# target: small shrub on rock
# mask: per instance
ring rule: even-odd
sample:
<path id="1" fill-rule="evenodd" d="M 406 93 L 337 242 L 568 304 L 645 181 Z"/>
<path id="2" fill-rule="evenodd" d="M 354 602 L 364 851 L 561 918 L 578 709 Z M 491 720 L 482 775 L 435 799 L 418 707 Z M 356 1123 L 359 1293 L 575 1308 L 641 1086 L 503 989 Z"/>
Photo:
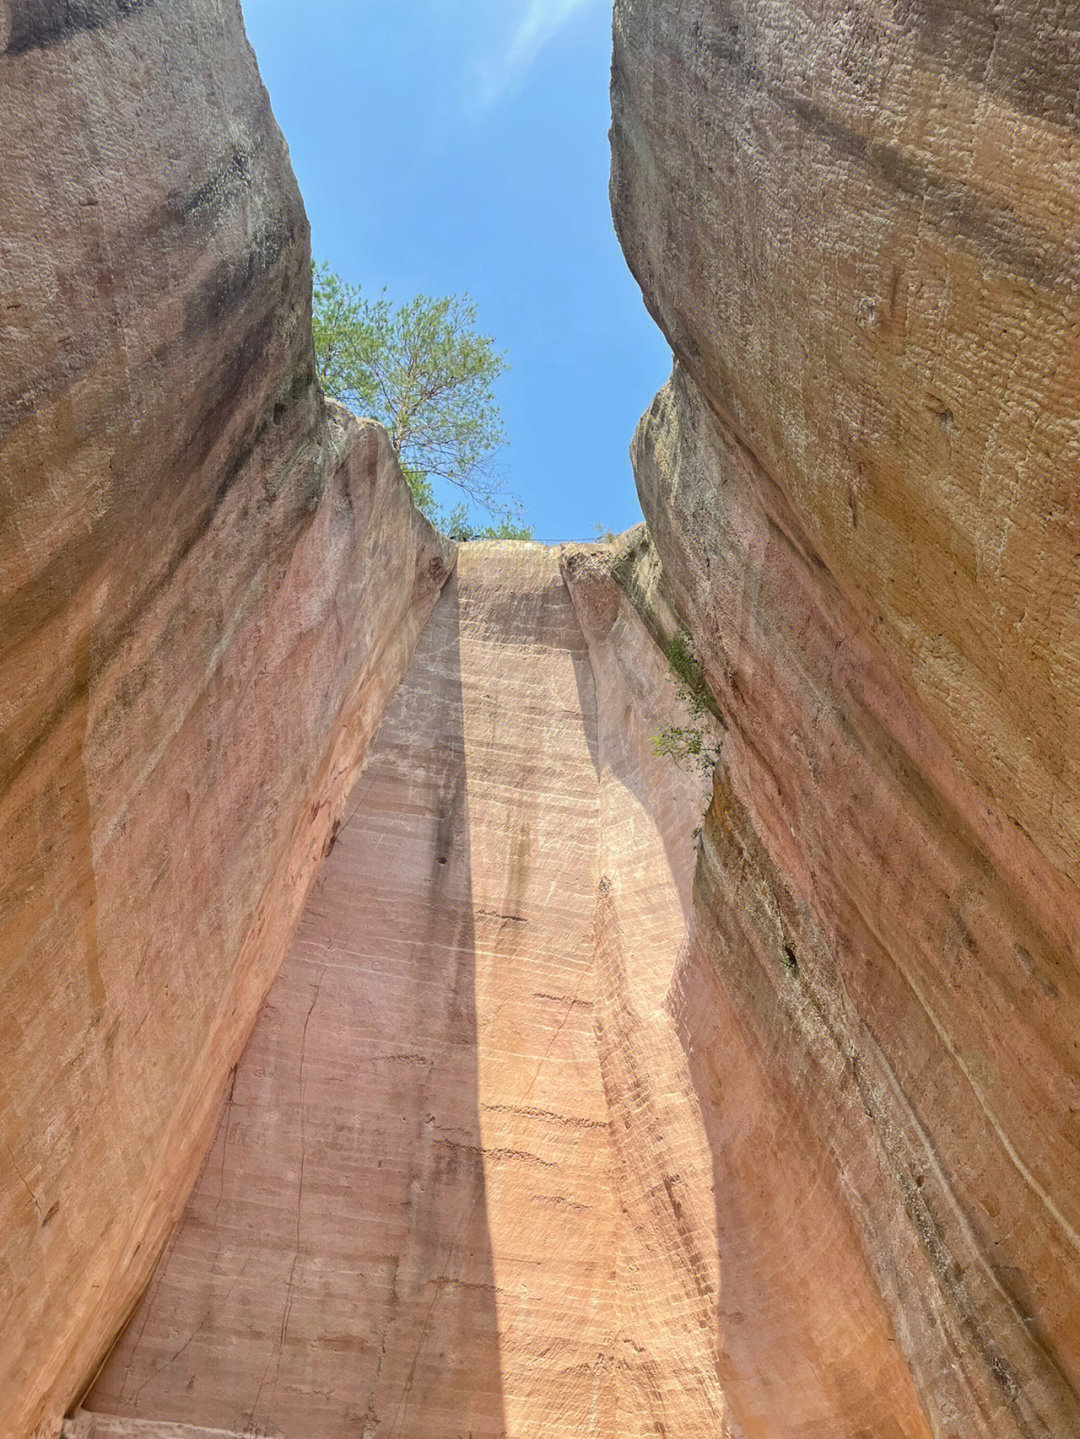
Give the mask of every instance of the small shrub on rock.
<path id="1" fill-rule="evenodd" d="M 686 770 L 696 770 L 707 776 L 711 775 L 721 757 L 721 744 L 713 735 L 705 717 L 716 710 L 710 694 L 704 672 L 695 653 L 692 639 L 685 627 L 680 627 L 672 638 L 666 650 L 668 662 L 675 679 L 677 696 L 687 712 L 688 722 L 684 725 L 667 725 L 651 738 L 653 753 L 660 757 L 670 758 Z"/>

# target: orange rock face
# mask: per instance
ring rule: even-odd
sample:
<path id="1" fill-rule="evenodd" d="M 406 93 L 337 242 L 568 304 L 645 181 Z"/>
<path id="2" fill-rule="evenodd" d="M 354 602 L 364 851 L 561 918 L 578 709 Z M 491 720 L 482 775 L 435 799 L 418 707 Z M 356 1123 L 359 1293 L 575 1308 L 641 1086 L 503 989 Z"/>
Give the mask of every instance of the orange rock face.
<path id="1" fill-rule="evenodd" d="M 1080 710 L 1077 466 L 1080 25 L 1068 5 L 616 0 L 613 205 L 630 264 L 678 359 L 633 446 L 648 530 L 614 549 L 470 546 L 436 603 L 452 557 L 414 512 L 381 432 L 324 409 L 312 382 L 305 220 L 232 0 L 0 7 L 0 865 L 0 1434 L 51 1436 L 176 1231 L 128 1326 L 67 1430 L 70 1439 L 526 1439 L 1071 1439 L 1080 1433 Z M 701 719 L 722 757 L 710 787 L 652 751 L 658 730 L 686 720 L 663 649 L 686 623 L 723 719 Z M 367 741 L 417 646 L 362 770 Z"/>
<path id="2" fill-rule="evenodd" d="M 465 549 L 347 804 L 346 818 L 240 1067 L 212 1150 L 181 1227 L 135 1317 L 87 1401 L 86 1434 L 156 1433 L 162 1422 L 311 1439 L 394 1433 L 402 1436 L 601 1435 L 617 1439 L 666 1431 L 711 1437 L 728 1433 L 717 1375 L 717 1263 L 709 1156 L 670 1006 L 679 979 L 702 781 L 651 755 L 650 735 L 677 711 L 665 660 L 610 577 L 603 555 L 568 554 L 565 584 L 556 552 L 529 545 L 486 545 Z"/>
<path id="3" fill-rule="evenodd" d="M 613 201 L 627 256 L 677 354 L 676 376 L 645 419 L 634 450 L 638 484 L 670 604 L 689 624 L 728 726 L 724 769 L 707 822 L 680 1022 L 714 1158 L 725 1392 L 733 1418 L 755 1437 L 931 1435 L 959 1439 L 1080 1434 L 1080 1016 L 1077 763 L 1080 736 L 1076 486 L 1078 222 L 1076 15 L 1035 6 L 684 4 L 617 3 Z"/>
<path id="4" fill-rule="evenodd" d="M 383 435 L 324 408 L 313 383 L 306 218 L 234 4 L 0 5 L 0 738 L 0 1434 L 17 1438 L 62 1414 L 129 1312 L 197 1174 L 219 1110 L 221 1089 L 278 966 L 357 765 L 451 560 L 414 509 Z"/>

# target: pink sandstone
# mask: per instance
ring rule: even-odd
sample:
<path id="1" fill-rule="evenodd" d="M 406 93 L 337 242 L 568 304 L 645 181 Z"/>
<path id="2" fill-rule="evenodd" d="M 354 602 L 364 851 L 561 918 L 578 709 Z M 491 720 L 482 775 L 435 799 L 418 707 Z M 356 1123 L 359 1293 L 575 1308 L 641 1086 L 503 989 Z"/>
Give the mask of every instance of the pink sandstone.
<path id="1" fill-rule="evenodd" d="M 532 545 L 483 545 L 464 550 L 348 802 L 342 827 L 235 1078 L 215 1143 L 182 1224 L 142 1304 L 86 1402 L 90 1436 L 99 1416 L 310 1439 L 382 1434 L 449 1439 L 517 1434 L 636 1436 L 666 1430 L 705 1437 L 727 1432 L 715 1369 L 717 1262 L 707 1147 L 668 1004 L 681 953 L 703 783 L 651 754 L 650 735 L 678 711 L 666 663 L 610 576 L 604 554 L 567 553 L 565 585 L 556 552 Z"/>
<path id="2" fill-rule="evenodd" d="M 447 571 L 451 555 L 415 512 L 384 436 L 324 406 L 313 380 L 307 223 L 234 3 L 166 0 L 155 5 L 0 5 L 0 787 L 0 1435 L 21 1439 L 41 1421 L 52 1431 L 120 1328 L 183 1204 L 209 1143 L 223 1085 L 273 978 L 360 757 Z"/>
<path id="3" fill-rule="evenodd" d="M 931 1435 L 938 1439 L 1058 1439 L 1080 1433 L 1080 1015 L 1077 764 L 1080 740 L 1076 477 L 1080 50 L 1077 12 L 1027 3 L 804 5 L 621 0 L 616 4 L 612 192 L 617 225 L 634 272 L 677 355 L 676 375 L 645 418 L 634 449 L 639 491 L 661 567 L 663 598 L 689 625 L 728 726 L 725 764 L 706 826 L 680 1021 L 713 1153 L 728 1403 L 747 1433 L 767 1439 Z"/>
<path id="4" fill-rule="evenodd" d="M 304 216 L 232 0 L 65 6 L 0 4 L 0 606 L 0 1034 L 0 1434 L 48 1436 L 87 1383 L 180 1218 L 149 1289 L 67 1431 L 71 1439 L 280 1439 L 715 1436 L 726 1439 L 1067 1439 L 1080 1433 L 1079 632 L 1076 492 L 1080 23 L 1068 4 L 616 0 L 612 198 L 621 241 L 678 363 L 634 441 L 635 473 L 649 528 L 614 551 L 475 546 L 440 599 L 359 779 L 356 769 L 445 577 L 451 557 L 414 513 L 380 432 L 324 412 L 312 382 Z M 723 750 L 698 851 L 691 838 L 706 796 L 649 742 L 679 711 L 662 650 L 686 623 L 722 714 Z"/>

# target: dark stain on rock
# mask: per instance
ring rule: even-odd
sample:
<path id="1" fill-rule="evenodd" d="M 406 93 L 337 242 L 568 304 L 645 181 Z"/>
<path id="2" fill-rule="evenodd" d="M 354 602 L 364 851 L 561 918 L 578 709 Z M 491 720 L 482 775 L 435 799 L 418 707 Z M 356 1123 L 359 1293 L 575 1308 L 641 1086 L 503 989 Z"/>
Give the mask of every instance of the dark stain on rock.
<path id="1" fill-rule="evenodd" d="M 1080 32 L 1074 7 L 1060 7 L 1051 21 L 1046 14 L 1050 7 L 991 4 L 984 0 L 892 0 L 893 20 L 912 39 L 917 57 L 936 72 L 954 75 L 997 96 L 1022 112 L 1074 129 L 1080 128 Z"/>
<path id="2" fill-rule="evenodd" d="M 143 615 L 167 589 L 213 523 L 234 482 L 256 451 L 269 421 L 265 417 L 241 435 L 216 468 L 216 486 L 193 515 L 160 574 L 135 596 L 108 635 L 98 635 L 92 665 L 83 673 L 73 672 L 50 706 L 19 745 L 6 780 L 13 783 L 73 707 L 84 703 L 90 686 L 136 629 Z M 226 355 L 210 388 L 212 398 L 204 411 L 193 420 L 187 436 L 162 468 L 164 472 L 198 477 L 226 430 L 228 419 L 239 407 L 239 397 L 252 370 L 256 368 L 271 338 L 273 315 L 263 316 Z M 16 640 L 44 629 L 53 616 L 60 613 L 82 577 L 102 559 L 109 541 L 105 526 L 70 543 L 37 575 L 0 608 L 0 636 L 12 635 Z M 309 481 L 317 487 L 321 477 L 315 472 Z M 0 658 L 6 648 L 0 643 Z"/>
<path id="3" fill-rule="evenodd" d="M 774 91 L 775 102 L 836 152 L 856 162 L 887 187 L 915 200 L 944 231 L 974 244 L 988 261 L 1018 276 L 1049 288 L 1066 287 L 1071 291 L 1080 276 L 1080 262 L 1077 255 L 1056 246 L 1007 211 L 981 198 L 971 187 L 950 176 L 935 173 L 891 145 L 872 140 L 849 127 L 803 96 Z"/>
<path id="4" fill-rule="evenodd" d="M 283 231 L 268 230 L 264 232 L 237 257 L 229 257 L 219 262 L 202 284 L 185 298 L 185 340 L 196 340 L 252 298 L 257 284 L 276 266 L 287 239 Z"/>
<path id="5" fill-rule="evenodd" d="M 50 47 L 64 41 L 74 34 L 100 30 L 154 5 L 157 0 L 67 0 L 62 5 L 47 0 L 13 0 L 10 36 L 4 55 L 12 56 Z"/>
<path id="6" fill-rule="evenodd" d="M 231 148 L 193 189 L 185 194 L 172 193 L 167 201 L 168 217 L 179 220 L 220 214 L 242 190 L 250 189 L 254 151 L 235 143 Z"/>

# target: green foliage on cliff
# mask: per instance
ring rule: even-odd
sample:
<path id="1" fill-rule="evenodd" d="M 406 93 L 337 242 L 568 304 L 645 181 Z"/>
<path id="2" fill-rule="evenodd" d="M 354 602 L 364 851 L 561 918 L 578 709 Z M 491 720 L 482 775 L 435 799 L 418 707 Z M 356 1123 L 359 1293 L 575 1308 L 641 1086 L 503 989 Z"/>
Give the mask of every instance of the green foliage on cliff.
<path id="1" fill-rule="evenodd" d="M 689 632 L 681 625 L 667 646 L 666 654 L 669 665 L 676 677 L 682 697 L 695 716 L 702 716 L 708 707 L 708 689 L 704 672 L 697 658 Z"/>
<path id="2" fill-rule="evenodd" d="M 482 539 L 530 540 L 533 536 L 532 526 L 523 525 L 506 515 L 491 524 L 477 525 L 471 521 L 466 504 L 459 504 L 441 515 L 439 523 L 440 527 L 450 539 L 461 542 Z"/>
<path id="3" fill-rule="evenodd" d="M 477 332 L 477 307 L 467 295 L 433 298 L 421 295 L 396 308 L 384 295 L 371 301 L 323 264 L 313 266 L 313 333 L 317 374 L 324 391 L 360 414 L 374 418 L 385 426 L 420 510 L 457 538 L 529 538 L 532 532 L 521 523 L 520 503 L 506 495 L 491 463 L 506 441 L 492 386 L 508 365 L 491 337 Z M 490 526 L 471 525 L 467 503 L 444 512 L 436 502 L 432 480 L 438 478 L 456 486 L 496 521 Z"/>
<path id="4" fill-rule="evenodd" d="M 705 717 L 714 709 L 704 672 L 697 658 L 690 635 L 684 627 L 680 627 L 670 641 L 666 652 L 669 665 L 675 678 L 677 696 L 687 711 L 688 722 L 684 725 L 667 725 L 652 737 L 652 750 L 657 756 L 671 758 L 681 767 L 710 776 L 721 758 L 720 742 L 714 739 Z"/>

